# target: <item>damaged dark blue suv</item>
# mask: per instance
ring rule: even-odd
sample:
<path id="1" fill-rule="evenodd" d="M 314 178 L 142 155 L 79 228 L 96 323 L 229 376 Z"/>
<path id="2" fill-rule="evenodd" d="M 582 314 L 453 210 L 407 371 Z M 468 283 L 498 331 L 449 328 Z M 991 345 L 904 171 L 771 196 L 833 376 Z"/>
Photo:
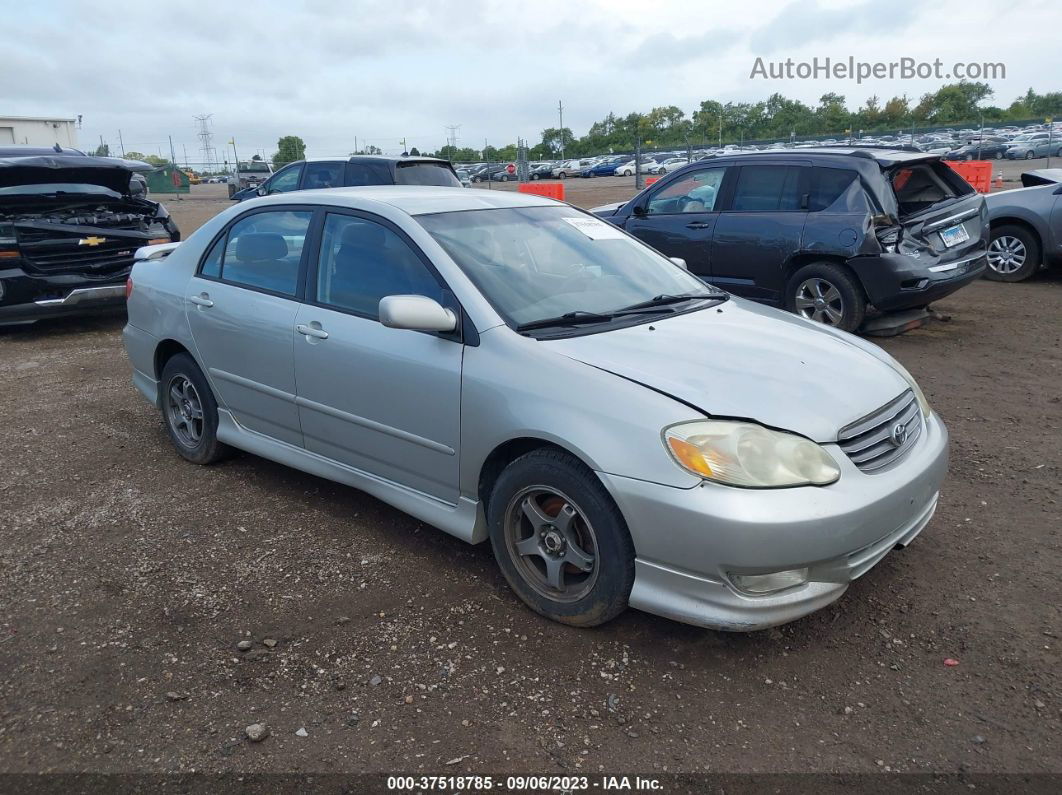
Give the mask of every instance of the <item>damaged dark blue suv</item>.
<path id="1" fill-rule="evenodd" d="M 666 255 L 683 259 L 692 273 L 735 294 L 793 311 L 807 318 L 850 331 L 860 329 L 870 306 L 883 313 L 926 307 L 978 278 L 985 269 L 989 230 L 984 198 L 936 155 L 904 150 L 849 147 L 755 152 L 709 158 L 677 170 L 624 203 L 595 208 L 593 212 L 630 232 Z"/>

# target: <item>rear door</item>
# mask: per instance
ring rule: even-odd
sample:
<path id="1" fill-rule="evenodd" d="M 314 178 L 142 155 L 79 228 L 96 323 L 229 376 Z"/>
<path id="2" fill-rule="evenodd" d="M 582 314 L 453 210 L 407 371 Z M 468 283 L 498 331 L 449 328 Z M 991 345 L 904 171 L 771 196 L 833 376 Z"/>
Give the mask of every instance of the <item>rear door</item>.
<path id="1" fill-rule="evenodd" d="M 240 216 L 213 244 L 185 289 L 186 312 L 197 353 L 222 408 L 228 409 L 241 426 L 294 445 L 302 446 L 302 434 L 295 399 L 293 351 L 295 319 L 299 304 L 305 245 L 314 213 L 304 206 L 255 210 Z"/>
<path id="2" fill-rule="evenodd" d="M 324 220 L 319 254 L 309 272 L 306 299 L 295 320 L 294 354 L 299 413 L 308 450 L 449 503 L 458 502 L 461 371 L 463 346 L 458 336 L 387 328 L 378 321 L 379 300 L 387 295 L 420 294 L 448 304 L 452 301 L 425 256 L 395 226 L 369 213 L 329 211 Z"/>
<path id="3" fill-rule="evenodd" d="M 713 233 L 719 214 L 717 209 L 726 182 L 727 166 L 697 168 L 674 178 L 667 179 L 652 188 L 640 206 L 642 212 L 633 214 L 623 223 L 624 229 L 666 255 L 684 259 L 690 272 L 706 280 L 712 272 L 710 261 L 715 255 L 713 249 Z"/>
<path id="4" fill-rule="evenodd" d="M 713 239 L 711 274 L 711 282 L 744 297 L 780 305 L 783 293 L 785 266 L 792 254 L 800 250 L 803 231 L 808 212 L 810 166 L 798 163 L 774 163 L 740 166 L 727 207 L 719 215 Z"/>

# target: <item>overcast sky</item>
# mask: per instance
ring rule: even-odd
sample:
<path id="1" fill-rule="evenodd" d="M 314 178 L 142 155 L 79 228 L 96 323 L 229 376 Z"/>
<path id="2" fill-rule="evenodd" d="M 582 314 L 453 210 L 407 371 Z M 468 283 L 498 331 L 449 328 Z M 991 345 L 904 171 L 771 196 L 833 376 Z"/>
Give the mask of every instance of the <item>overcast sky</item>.
<path id="1" fill-rule="evenodd" d="M 0 56 L 0 115 L 82 115 L 81 148 L 95 147 L 102 135 L 116 153 L 120 128 L 126 149 L 158 154 L 172 134 L 178 160 L 200 161 L 194 116 L 210 113 L 218 151 L 234 136 L 241 156 L 273 153 L 279 135 L 300 134 L 311 156 L 345 154 L 367 142 L 397 154 L 404 135 L 409 145 L 432 151 L 445 142 L 445 125 L 460 124 L 459 145 L 507 144 L 521 135 L 536 144 L 541 129 L 557 125 L 557 100 L 564 102 L 564 121 L 578 136 L 610 111 L 619 115 L 672 103 L 691 113 L 703 98 L 755 102 L 777 91 L 812 104 L 827 90 L 845 95 L 852 107 L 871 95 L 917 97 L 940 86 L 939 80 L 846 81 L 749 79 L 757 55 L 767 61 L 855 58 L 866 61 L 923 60 L 1004 62 L 1007 78 L 989 81 L 996 93 L 992 103 L 1005 106 L 1031 86 L 1038 91 L 1062 90 L 1061 0 L 829 0 L 690 2 L 675 0 L 492 0 L 286 1 L 231 4 L 214 0 L 177 0 L 161 5 L 108 0 L 100 3 L 1 0 L 6 32 Z"/>

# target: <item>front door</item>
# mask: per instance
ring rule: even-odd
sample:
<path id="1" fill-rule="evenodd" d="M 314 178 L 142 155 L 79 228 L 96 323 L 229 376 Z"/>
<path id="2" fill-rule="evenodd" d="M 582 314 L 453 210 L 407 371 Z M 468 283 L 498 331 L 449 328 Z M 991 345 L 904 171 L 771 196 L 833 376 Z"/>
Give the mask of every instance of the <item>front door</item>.
<path id="1" fill-rule="evenodd" d="M 623 225 L 627 231 L 667 256 L 684 258 L 690 272 L 704 279 L 709 277 L 711 269 L 713 231 L 718 217 L 717 204 L 727 169 L 723 167 L 707 167 L 686 173 L 674 180 L 670 180 L 650 193 L 639 214 L 632 214 Z"/>
<path id="2" fill-rule="evenodd" d="M 711 281 L 719 287 L 749 298 L 775 304 L 782 304 L 785 276 L 785 268 L 792 255 L 800 250 L 803 231 L 808 212 L 810 168 L 796 165 L 742 165 L 737 177 L 730 206 L 720 213 L 714 236 Z"/>
<path id="3" fill-rule="evenodd" d="M 295 400 L 293 341 L 303 250 L 313 212 L 305 211 L 272 210 L 254 211 L 241 217 L 217 240 L 186 288 L 186 312 L 197 353 L 220 404 L 244 427 L 301 447 L 302 437 Z"/>
<path id="4" fill-rule="evenodd" d="M 329 458 L 450 503 L 458 500 L 461 373 L 463 346 L 454 336 L 388 328 L 378 321 L 378 301 L 387 295 L 418 294 L 446 302 L 441 281 L 409 240 L 387 221 L 365 214 L 328 213 L 324 220 L 319 254 L 308 278 L 306 299 L 295 320 L 295 371 L 299 412 L 307 449 Z"/>

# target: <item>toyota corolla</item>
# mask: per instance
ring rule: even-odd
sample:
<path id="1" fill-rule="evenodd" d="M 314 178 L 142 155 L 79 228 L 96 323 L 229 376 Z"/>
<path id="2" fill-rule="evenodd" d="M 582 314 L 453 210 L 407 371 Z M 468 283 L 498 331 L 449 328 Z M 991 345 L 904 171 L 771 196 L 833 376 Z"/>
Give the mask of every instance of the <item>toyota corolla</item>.
<path id="1" fill-rule="evenodd" d="M 136 387 L 157 407 L 177 453 L 198 465 L 216 461 L 236 448 L 361 489 L 467 542 L 488 541 L 512 590 L 534 610 L 557 621 L 584 626 L 603 623 L 630 606 L 682 621 L 725 630 L 752 630 L 791 621 L 832 602 L 895 547 L 907 545 L 931 520 L 947 465 L 947 432 L 907 370 L 879 348 L 847 333 L 731 297 L 607 222 L 565 204 L 523 194 L 444 188 L 389 186 L 304 192 L 249 201 L 218 215 L 178 246 L 144 249 L 131 275 L 125 341 Z"/>

